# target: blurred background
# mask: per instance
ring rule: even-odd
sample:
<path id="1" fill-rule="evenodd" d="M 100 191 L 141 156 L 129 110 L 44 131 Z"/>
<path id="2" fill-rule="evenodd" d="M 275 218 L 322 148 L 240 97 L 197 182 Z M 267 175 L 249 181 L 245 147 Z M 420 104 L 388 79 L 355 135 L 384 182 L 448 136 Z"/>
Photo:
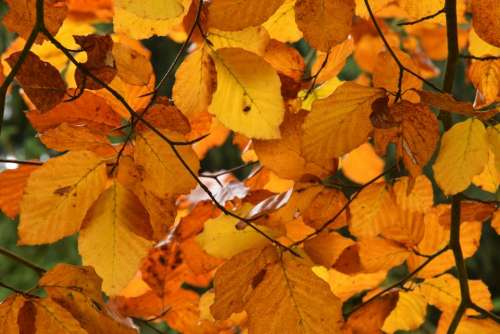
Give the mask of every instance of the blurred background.
<path id="1" fill-rule="evenodd" d="M 36 159 L 45 160 L 56 153 L 47 150 L 40 142 L 23 113 L 27 109 L 19 93 L 19 86 L 14 84 L 8 97 L 3 127 L 0 137 L 0 157 L 5 159 Z M 48 246 L 17 246 L 17 220 L 13 221 L 0 213 L 0 246 L 5 248 L 45 268 L 50 268 L 58 263 L 82 264 L 77 251 L 76 236 L 71 236 Z M 483 230 L 480 248 L 474 256 L 466 261 L 471 279 L 482 279 L 488 286 L 492 295 L 496 313 L 500 311 L 500 259 L 498 255 L 500 247 L 500 238 L 486 222 Z M 38 277 L 32 270 L 0 254 L 0 280 L 22 290 L 28 290 L 36 285 Z M 202 171 L 216 171 L 241 165 L 240 153 L 237 147 L 232 144 L 232 135 L 221 147 L 210 150 L 202 162 Z M 157 77 L 166 72 L 181 45 L 162 37 L 154 37 L 142 42 L 152 52 L 152 63 Z M 457 77 L 455 93 L 463 100 L 474 100 L 474 89 L 464 76 L 464 66 L 463 61 Z M 344 80 L 351 80 L 357 77 L 361 71 L 351 57 L 339 77 Z M 2 23 L 0 27 L 0 52 L 4 52 L 16 36 L 6 30 Z M 294 44 L 310 66 L 316 55 L 303 40 Z M 416 333 L 432 333 L 439 313 L 431 308 L 429 320 Z M 473 187 L 466 192 L 468 196 L 490 201 L 495 199 L 493 195 Z M 162 95 L 170 96 L 173 77 L 166 81 L 161 90 Z M 403 276 L 405 272 L 396 267 L 389 276 L 388 282 Z M 102 24 L 96 27 L 101 32 L 109 32 L 113 29 L 111 25 Z M 7 12 L 7 5 L 0 0 L 0 18 Z M 0 170 L 17 167 L 13 163 L 0 163 Z M 154 325 L 165 333 L 176 333 L 164 325 Z M 0 301 L 11 292 L 0 287 Z M 151 328 L 143 327 L 142 333 L 156 333 Z M 445 62 L 435 62 L 436 66 L 443 70 Z M 237 176 L 244 177 L 246 172 L 242 169 Z M 438 200 L 443 199 L 442 194 L 436 193 Z M 435 79 L 437 86 L 442 83 Z M 394 24 L 395 31 L 400 29 Z M 425 171 L 430 176 L 430 170 Z"/>

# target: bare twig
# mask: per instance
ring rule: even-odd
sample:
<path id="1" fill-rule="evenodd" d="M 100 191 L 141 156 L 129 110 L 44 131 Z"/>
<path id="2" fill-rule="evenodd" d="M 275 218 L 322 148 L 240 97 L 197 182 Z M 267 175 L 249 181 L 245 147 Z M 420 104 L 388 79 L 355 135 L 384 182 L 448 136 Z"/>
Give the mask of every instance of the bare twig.
<path id="1" fill-rule="evenodd" d="M 0 159 L 0 163 L 13 163 L 23 165 L 43 165 L 44 163 L 40 161 L 19 160 L 16 159 Z"/>
<path id="2" fill-rule="evenodd" d="M 39 296 L 34 295 L 28 292 L 23 291 L 14 287 L 10 285 L 0 281 L 0 286 L 13 292 L 24 296 L 30 298 L 39 298 Z"/>
<path id="3" fill-rule="evenodd" d="M 500 58 L 500 56 L 483 56 L 465 55 L 460 55 L 461 58 L 482 61 L 499 60 Z"/>
<path id="4" fill-rule="evenodd" d="M 5 248 L 0 246 L 0 254 L 1 254 L 15 261 L 20 263 L 36 272 L 40 275 L 43 275 L 46 271 L 45 269 L 35 264 L 28 260 L 23 258 L 9 250 Z"/>
<path id="5" fill-rule="evenodd" d="M 304 97 L 304 101 L 308 97 L 314 88 L 316 84 L 318 78 L 321 73 L 326 66 L 327 65 L 330 54 L 330 50 L 329 50 L 326 55 L 320 67 L 317 71 L 309 80 L 312 80 L 311 84 Z"/>
<path id="6" fill-rule="evenodd" d="M 441 14 L 445 13 L 445 8 L 443 8 L 438 11 L 432 14 L 423 17 L 413 21 L 409 21 L 403 22 L 398 23 L 399 26 L 413 25 L 424 21 L 429 20 L 438 16 Z"/>

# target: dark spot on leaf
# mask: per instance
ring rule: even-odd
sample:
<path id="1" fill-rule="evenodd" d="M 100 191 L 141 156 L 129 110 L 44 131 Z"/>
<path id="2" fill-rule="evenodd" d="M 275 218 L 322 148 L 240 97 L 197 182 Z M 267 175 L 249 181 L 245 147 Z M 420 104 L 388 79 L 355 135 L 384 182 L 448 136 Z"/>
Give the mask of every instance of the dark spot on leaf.
<path id="1" fill-rule="evenodd" d="M 67 194 L 71 191 L 72 187 L 70 186 L 67 186 L 59 188 L 54 191 L 54 194 L 61 196 L 63 196 Z"/>
<path id="2" fill-rule="evenodd" d="M 266 269 L 264 268 L 252 279 L 252 288 L 254 289 L 261 283 L 264 278 L 266 273 Z"/>
<path id="3" fill-rule="evenodd" d="M 250 106 L 246 106 L 243 108 L 243 112 L 248 113 L 251 109 L 251 107 Z"/>

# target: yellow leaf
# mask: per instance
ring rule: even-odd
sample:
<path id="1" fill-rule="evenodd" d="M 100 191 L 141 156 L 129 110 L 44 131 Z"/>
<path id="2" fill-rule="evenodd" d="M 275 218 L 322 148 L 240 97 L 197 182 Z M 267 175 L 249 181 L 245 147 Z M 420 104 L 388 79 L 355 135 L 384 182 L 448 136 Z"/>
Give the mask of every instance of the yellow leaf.
<path id="1" fill-rule="evenodd" d="M 433 167 L 434 174 L 436 182 L 446 195 L 452 195 L 460 192 L 466 189 L 470 184 L 474 175 L 479 174 L 484 168 L 488 160 L 488 147 L 486 131 L 482 122 L 475 119 L 469 119 L 455 125 L 443 135 L 439 152 L 437 159 Z"/>
<path id="2" fill-rule="evenodd" d="M 328 282 L 330 285 L 332 292 L 344 302 L 354 295 L 365 290 L 371 289 L 378 286 L 386 278 L 386 271 L 381 271 L 374 273 L 358 273 L 351 275 L 340 272 L 334 269 L 330 269 Z"/>
<path id="3" fill-rule="evenodd" d="M 428 178 L 424 175 L 420 175 L 414 179 L 412 187 L 410 189 L 410 182 L 412 182 L 409 177 L 403 177 L 397 180 L 393 187 L 396 198 L 396 202 L 402 210 L 415 211 L 424 213 L 431 209 L 434 203 L 432 184 Z"/>
<path id="4" fill-rule="evenodd" d="M 395 202 L 386 185 L 381 183 L 377 184 L 373 184 L 363 189 L 358 196 L 354 199 L 350 205 L 351 220 L 349 229 L 352 234 L 359 238 L 366 237 L 373 237 L 377 235 L 382 231 L 384 226 L 392 225 L 398 218 L 398 209 Z"/>
<path id="5" fill-rule="evenodd" d="M 399 298 L 395 308 L 386 319 L 381 330 L 388 333 L 393 333 L 399 330 L 408 331 L 414 330 L 421 326 L 425 319 L 427 308 L 427 303 L 424 297 L 417 293 L 412 291 L 407 292 L 405 291 L 399 291 Z"/>
<path id="6" fill-rule="evenodd" d="M 177 194 L 187 193 L 195 187 L 196 182 L 176 156 L 173 150 L 168 143 L 167 143 L 155 133 L 149 132 L 139 135 L 137 139 L 134 157 L 137 164 L 143 168 L 143 185 L 147 190 L 160 197 L 173 196 Z M 190 146 L 178 146 L 177 149 L 192 171 L 197 174 L 199 167 L 199 160 Z M 175 140 L 184 140 L 179 135 L 164 131 L 163 133 L 170 139 Z"/>
<path id="7" fill-rule="evenodd" d="M 314 161 L 320 161 L 340 156 L 352 150 L 367 141 L 368 136 L 372 129 L 372 125 L 369 116 L 372 112 L 371 105 L 373 101 L 383 95 L 382 90 L 360 86 L 354 83 L 348 82 L 338 87 L 331 96 L 325 99 L 315 101 L 311 112 L 306 118 L 303 128 L 304 131 L 302 144 L 305 156 Z"/>
<path id="8" fill-rule="evenodd" d="M 143 39 L 148 38 L 154 35 L 164 36 L 171 32 L 176 25 L 182 23 L 183 16 L 187 13 L 191 0 L 148 0 L 139 2 L 131 0 L 114 0 L 114 12 L 113 23 L 115 32 L 125 34 L 135 39 Z"/>
<path id="9" fill-rule="evenodd" d="M 498 210 L 496 210 L 491 222 L 491 226 L 494 228 L 498 235 L 499 233 L 500 235 L 500 210 L 496 209 Z"/>
<path id="10" fill-rule="evenodd" d="M 260 27 L 250 27 L 237 31 L 224 31 L 215 29 L 211 29 L 208 35 L 209 39 L 212 43 L 213 48 L 217 49 L 228 48 L 240 48 L 258 55 L 262 56 L 270 40 L 269 35 L 265 29 L 259 26 Z"/>
<path id="11" fill-rule="evenodd" d="M 478 57 L 487 56 L 500 56 L 500 48 L 494 46 L 488 43 L 479 37 L 472 27 L 469 32 L 469 44 L 468 46 L 470 54 Z"/>
<path id="12" fill-rule="evenodd" d="M 116 42 L 113 45 L 112 53 L 117 71 L 118 76 L 123 80 L 133 85 L 146 85 L 148 84 L 153 71 L 152 65 L 148 58 L 126 43 Z"/>
<path id="13" fill-rule="evenodd" d="M 404 262 L 411 253 L 407 249 L 392 241 L 380 238 L 375 238 L 371 239 L 363 239 L 358 243 L 359 247 L 359 256 L 365 273 L 372 273 L 384 270 L 388 270 Z"/>
<path id="14" fill-rule="evenodd" d="M 445 274 L 435 278 L 427 279 L 417 287 L 416 291 L 422 295 L 426 299 L 428 303 L 433 305 L 443 311 L 456 308 L 461 301 L 459 283 L 458 279 L 450 274 Z M 468 282 L 472 300 L 476 304 L 488 310 L 492 308 L 491 296 L 487 286 L 480 280 L 469 280 Z"/>
<path id="15" fill-rule="evenodd" d="M 271 334 L 286 333 L 294 334 L 333 333 L 341 333 L 341 327 L 343 320 L 340 300 L 332 294 L 327 283 L 314 274 L 310 266 L 306 265 L 301 259 L 289 253 L 284 253 L 274 264 L 266 267 L 260 280 L 254 280 L 255 288 L 248 302 L 246 309 L 249 319 L 249 333 L 267 333 Z"/>
<path id="16" fill-rule="evenodd" d="M 365 184 L 383 172 L 384 166 L 384 160 L 378 156 L 370 143 L 364 143 L 341 158 L 341 166 L 343 174 L 348 178 L 353 181 L 360 184 Z M 382 177 L 378 181 L 379 182 L 383 181 Z"/>
<path id="17" fill-rule="evenodd" d="M 496 0 L 472 0 L 472 13 L 473 17 L 472 22 L 474 29 L 479 36 L 480 37 L 487 42 L 495 46 L 500 47 L 500 22 L 497 20 L 500 15 L 500 7 Z"/>
<path id="18" fill-rule="evenodd" d="M 297 0 L 285 0 L 283 3 L 276 11 L 267 21 L 261 25 L 268 31 L 271 38 L 283 42 L 296 42 L 302 38 L 302 32 L 298 28 L 295 19 L 295 14 L 294 7 Z"/>
<path id="19" fill-rule="evenodd" d="M 413 20 L 417 19 L 434 14 L 440 10 L 444 7 L 445 0 L 422 0 L 418 1 L 410 0 L 400 0 L 400 6 L 404 8 L 407 12 L 409 14 L 409 18 Z M 443 17 L 438 16 L 438 17 L 433 19 L 432 23 L 437 21 L 441 23 L 445 23 L 444 15 Z"/>
<path id="20" fill-rule="evenodd" d="M 32 300 L 36 310 L 35 325 L 37 329 L 37 334 L 51 334 L 55 333 L 68 334 L 89 334 L 80 325 L 80 323 L 64 308 L 49 298 L 44 298 L 42 299 Z"/>
<path id="21" fill-rule="evenodd" d="M 302 0 L 296 2 L 295 7 L 296 22 L 299 28 L 303 33 L 306 40 L 311 46 L 321 51 L 327 52 L 330 48 L 346 39 L 351 30 L 355 7 L 354 0 L 333 0 L 329 1 L 317 0 Z"/>
<path id="22" fill-rule="evenodd" d="M 284 118 L 284 105 L 280 90 L 281 84 L 276 72 L 266 61 L 254 54 L 239 48 L 225 48 L 213 51 L 212 56 L 215 63 L 217 74 L 217 88 L 208 111 L 215 115 L 220 122 L 230 129 L 241 133 L 251 138 L 268 139 L 280 138 L 279 126 Z"/>
<path id="23" fill-rule="evenodd" d="M 238 225 L 239 220 L 233 217 L 222 214 L 219 217 L 207 220 L 205 223 L 203 232 L 196 237 L 198 244 L 210 255 L 220 258 L 229 258 L 245 250 L 266 245 L 269 241 L 249 226 L 244 226 L 243 230 Z M 268 234 L 270 234 L 270 230 L 259 225 L 258 228 Z"/>
<path id="24" fill-rule="evenodd" d="M 438 217 L 432 213 L 428 213 L 425 218 L 425 232 L 421 242 L 417 246 L 417 250 L 424 255 L 432 255 L 444 247 L 448 243 L 449 237 L 449 228 L 444 228 L 439 224 Z M 481 222 L 475 221 L 466 221 L 461 224 L 460 229 L 460 243 L 464 254 L 464 258 L 468 258 L 474 255 L 478 248 L 481 237 L 481 232 L 482 226 Z M 418 273 L 418 277 L 433 277 L 455 266 L 455 262 L 451 249 L 436 258 Z M 408 259 L 408 266 L 411 271 L 415 269 L 426 260 L 426 258 L 413 254 Z"/>
<path id="25" fill-rule="evenodd" d="M 50 243 L 72 234 L 79 230 L 87 211 L 106 186 L 107 179 L 105 162 L 92 153 L 87 151 L 68 152 L 62 156 L 53 158 L 31 174 L 27 184 L 21 205 L 21 213 L 19 229 L 19 244 L 33 244 Z"/>
<path id="26" fill-rule="evenodd" d="M 25 299 L 22 295 L 13 294 L 8 297 L 0 303 L 0 326 L 3 334 L 19 334 L 20 328 L 19 330 L 18 320 L 19 314 L 21 309 L 25 303 Z"/>
<path id="27" fill-rule="evenodd" d="M 496 192 L 499 186 L 500 180 L 500 165 L 496 164 L 495 160 L 495 156 L 490 149 L 488 161 L 483 170 L 480 174 L 474 176 L 472 180 L 473 184 L 479 187 L 485 191 L 493 193 L 497 193 Z"/>
<path id="28" fill-rule="evenodd" d="M 252 26 L 258 26 L 264 22 L 283 4 L 284 0 L 261 0 L 245 1 L 223 0 L 212 0 L 209 6 L 208 18 L 209 26 L 218 29 L 228 31 L 242 30 L 243 29 Z"/>
<path id="29" fill-rule="evenodd" d="M 84 227 L 79 234 L 78 247 L 84 264 L 93 266 L 103 281 L 103 290 L 109 294 L 116 294 L 127 285 L 139 268 L 141 260 L 145 257 L 153 243 L 144 238 L 151 234 L 148 214 L 135 196 L 115 181 L 113 185 L 104 192 L 93 207 L 89 210 Z"/>
<path id="30" fill-rule="evenodd" d="M 493 127 L 493 126 L 487 128 L 487 133 L 490 149 L 493 153 L 495 158 L 495 163 L 497 171 L 498 172 L 500 173 L 500 126 L 498 123 L 497 125 Z"/>
<path id="31" fill-rule="evenodd" d="M 172 95 L 176 105 L 187 117 L 206 111 L 212 99 L 212 95 L 216 84 L 215 82 L 216 76 L 214 64 L 207 52 L 206 48 L 201 48 L 190 54 L 181 64 L 175 75 L 176 79 L 172 91 Z"/>
<path id="32" fill-rule="evenodd" d="M 470 80 L 479 92 L 481 97 L 479 100 L 477 96 L 474 106 L 478 108 L 488 105 L 496 101 L 500 90 L 500 60 L 475 61 L 469 66 L 468 75 Z"/>

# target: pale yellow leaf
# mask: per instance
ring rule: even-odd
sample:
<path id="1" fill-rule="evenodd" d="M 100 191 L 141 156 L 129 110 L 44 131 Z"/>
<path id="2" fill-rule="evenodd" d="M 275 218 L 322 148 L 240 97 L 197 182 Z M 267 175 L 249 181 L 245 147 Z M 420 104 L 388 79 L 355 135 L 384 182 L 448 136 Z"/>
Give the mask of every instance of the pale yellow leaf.
<path id="1" fill-rule="evenodd" d="M 215 63 L 217 74 L 217 88 L 208 111 L 215 115 L 220 122 L 230 129 L 252 138 L 267 139 L 280 138 L 279 126 L 284 118 L 284 105 L 280 90 L 281 84 L 276 72 L 266 61 L 254 54 L 239 48 L 225 48 L 213 51 L 212 56 Z"/>
<path id="2" fill-rule="evenodd" d="M 296 42 L 302 38 L 302 32 L 298 28 L 295 19 L 295 14 L 294 7 L 297 0 L 285 0 L 283 3 L 269 19 L 261 25 L 269 32 L 270 37 L 279 41 L 284 42 Z"/>
<path id="3" fill-rule="evenodd" d="M 84 264 L 92 266 L 103 280 L 103 290 L 109 294 L 116 294 L 127 285 L 139 268 L 142 259 L 147 255 L 148 250 L 152 247 L 152 243 L 144 238 L 151 234 L 148 214 L 135 196 L 115 181 L 114 184 L 103 193 L 96 203 L 90 210 L 87 216 L 85 225 L 79 234 L 78 247 Z"/>
<path id="4" fill-rule="evenodd" d="M 452 195 L 460 192 L 464 190 L 470 185 L 472 178 L 483 170 L 488 160 L 488 145 L 485 127 L 482 122 L 476 119 L 468 119 L 455 125 L 443 135 L 439 152 L 437 159 L 433 167 L 434 175 L 436 182 L 446 195 Z"/>
<path id="5" fill-rule="evenodd" d="M 487 164 L 485 165 L 483 170 L 480 174 L 476 175 L 472 178 L 472 183 L 487 192 L 496 193 L 499 186 L 500 180 L 500 165 L 496 165 L 495 156 L 491 150 L 490 150 Z"/>
<path id="6" fill-rule="evenodd" d="M 262 56 L 270 40 L 268 32 L 264 28 L 260 27 L 249 27 L 242 30 L 234 31 L 225 31 L 214 29 L 210 30 L 208 37 L 211 43 L 213 48 L 217 49 L 228 48 L 240 48 L 258 55 Z"/>
<path id="7" fill-rule="evenodd" d="M 183 17 L 188 11 L 191 0 L 148 0 L 139 2 L 134 0 L 116 0 L 114 3 L 114 10 L 113 23 L 115 32 L 125 34 L 135 39 L 143 39 L 148 38 L 154 35 L 164 36 L 171 32 L 174 28 L 182 22 Z"/>
<path id="8" fill-rule="evenodd" d="M 87 212 L 90 207 L 104 189 L 107 181 L 106 166 L 103 160 L 92 153 L 87 151 L 74 151 L 59 157 L 53 158 L 31 174 L 27 184 L 21 205 L 21 212 L 19 230 L 19 244 L 33 244 L 50 243 L 72 234 L 78 231 Z"/>
<path id="9" fill-rule="evenodd" d="M 245 226 L 243 229 L 238 226 L 239 220 L 233 217 L 222 214 L 219 217 L 207 220 L 204 225 L 204 230 L 196 238 L 197 243 L 210 255 L 220 258 L 227 259 L 245 250 L 266 245 L 268 241 L 267 239 L 249 226 Z M 260 226 L 256 226 L 265 233 L 270 235 L 271 231 L 267 228 Z"/>

